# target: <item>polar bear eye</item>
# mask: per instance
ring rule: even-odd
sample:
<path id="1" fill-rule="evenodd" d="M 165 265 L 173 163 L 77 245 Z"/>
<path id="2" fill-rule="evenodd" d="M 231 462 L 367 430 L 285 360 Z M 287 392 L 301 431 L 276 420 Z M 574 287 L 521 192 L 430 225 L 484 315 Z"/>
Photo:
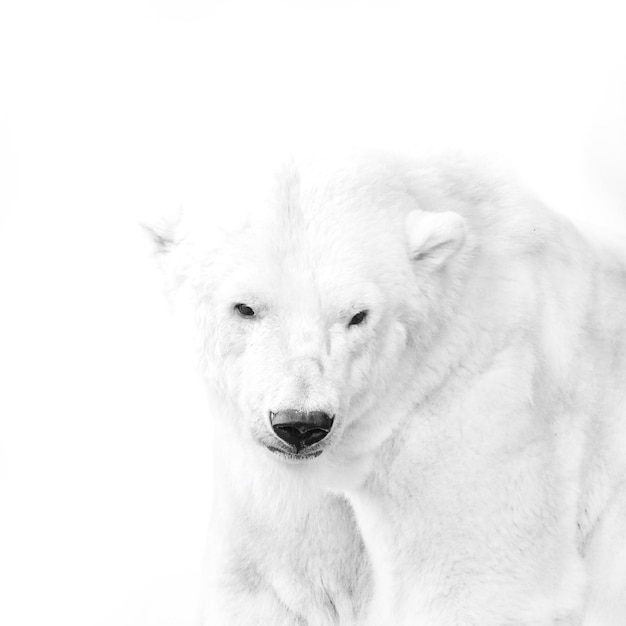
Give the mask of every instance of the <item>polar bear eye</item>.
<path id="1" fill-rule="evenodd" d="M 361 311 L 353 316 L 350 321 L 348 325 L 348 326 L 357 325 L 361 324 L 366 318 L 368 313 L 365 309 L 364 311 Z"/>
<path id="2" fill-rule="evenodd" d="M 237 303 L 234 307 L 239 314 L 244 317 L 255 317 L 255 311 L 249 306 L 243 303 Z"/>

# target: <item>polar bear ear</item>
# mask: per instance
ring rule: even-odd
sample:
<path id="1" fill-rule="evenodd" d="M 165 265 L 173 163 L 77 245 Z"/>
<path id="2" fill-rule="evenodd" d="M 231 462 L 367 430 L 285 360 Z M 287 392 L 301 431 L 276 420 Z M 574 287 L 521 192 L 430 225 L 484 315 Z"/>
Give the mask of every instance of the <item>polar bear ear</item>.
<path id="1" fill-rule="evenodd" d="M 182 216 L 182 209 L 179 209 L 176 214 L 162 219 L 157 222 L 149 224 L 144 222 L 139 223 L 141 227 L 152 242 L 155 254 L 160 256 L 169 253 L 178 241 L 177 236 Z"/>
<path id="2" fill-rule="evenodd" d="M 418 210 L 413 210 L 406 217 L 406 230 L 411 260 L 435 268 L 442 265 L 462 247 L 466 233 L 466 222 L 462 216 L 454 212 L 433 212 Z"/>

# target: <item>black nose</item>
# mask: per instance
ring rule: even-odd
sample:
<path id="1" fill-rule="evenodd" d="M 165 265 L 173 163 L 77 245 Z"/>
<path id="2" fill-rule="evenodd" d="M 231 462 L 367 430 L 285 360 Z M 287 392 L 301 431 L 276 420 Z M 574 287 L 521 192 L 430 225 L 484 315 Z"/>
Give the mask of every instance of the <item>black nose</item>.
<path id="1" fill-rule="evenodd" d="M 273 429 L 277 436 L 288 444 L 295 446 L 298 451 L 320 441 L 326 437 L 331 429 L 334 418 L 321 411 L 314 411 L 306 412 L 288 409 L 274 413 L 270 411 L 270 421 Z"/>

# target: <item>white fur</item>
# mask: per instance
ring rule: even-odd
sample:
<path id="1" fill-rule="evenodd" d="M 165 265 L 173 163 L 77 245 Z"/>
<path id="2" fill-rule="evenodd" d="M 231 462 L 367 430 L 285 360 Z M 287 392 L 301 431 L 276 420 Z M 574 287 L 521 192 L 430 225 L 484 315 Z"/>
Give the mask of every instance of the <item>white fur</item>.
<path id="1" fill-rule="evenodd" d="M 427 626 L 555 625 L 622 626 L 626 623 L 626 262 L 618 255 L 597 250 L 570 225 L 516 187 L 453 160 L 418 164 L 390 158 L 368 158 L 333 165 L 291 166 L 281 172 L 266 207 L 244 227 L 206 240 L 192 230 L 161 252 L 175 296 L 194 310 L 201 361 L 217 418 L 215 519 L 211 531 L 211 593 L 205 624 Z M 267 416 L 281 407 L 331 411 L 336 419 L 321 456 L 304 462 L 287 461 L 264 448 L 275 440 Z M 245 320 L 232 309 L 240 301 L 254 307 L 258 317 Z M 349 327 L 350 317 L 366 308 L 366 323 Z"/>

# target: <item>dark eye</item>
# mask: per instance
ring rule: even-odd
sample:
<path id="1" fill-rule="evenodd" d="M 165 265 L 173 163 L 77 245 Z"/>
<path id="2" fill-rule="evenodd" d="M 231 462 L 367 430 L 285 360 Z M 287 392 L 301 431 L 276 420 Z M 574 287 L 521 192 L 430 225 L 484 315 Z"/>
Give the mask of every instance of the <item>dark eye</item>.
<path id="1" fill-rule="evenodd" d="M 243 303 L 240 303 L 235 305 L 235 309 L 241 316 L 246 317 L 252 317 L 256 314 L 255 313 L 253 309 L 247 305 Z"/>
<path id="2" fill-rule="evenodd" d="M 349 323 L 349 326 L 355 325 L 359 325 L 360 324 L 366 319 L 368 312 L 364 310 L 354 315 L 351 319 Z"/>

